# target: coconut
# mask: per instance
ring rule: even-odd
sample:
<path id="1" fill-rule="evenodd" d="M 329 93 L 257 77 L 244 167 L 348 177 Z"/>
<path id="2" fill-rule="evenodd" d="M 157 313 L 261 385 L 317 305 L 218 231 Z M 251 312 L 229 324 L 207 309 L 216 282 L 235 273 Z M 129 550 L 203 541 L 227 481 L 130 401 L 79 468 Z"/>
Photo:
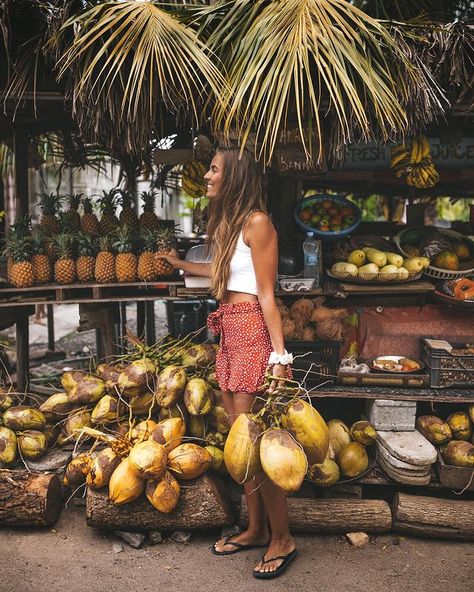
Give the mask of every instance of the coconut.
<path id="1" fill-rule="evenodd" d="M 190 480 L 200 476 L 208 469 L 211 463 L 211 456 L 209 452 L 202 447 L 192 443 L 185 443 L 177 447 L 168 454 L 168 469 L 178 476 L 178 478 L 185 480 Z"/>
<path id="2" fill-rule="evenodd" d="M 193 345 L 184 352 L 181 362 L 184 367 L 205 367 L 214 364 L 216 356 L 216 348 L 211 344 L 200 344 L 198 345 Z"/>
<path id="3" fill-rule="evenodd" d="M 474 424 L 474 403 L 473 403 L 469 405 L 468 409 L 468 413 L 472 423 Z"/>
<path id="4" fill-rule="evenodd" d="M 300 339 L 304 341 L 312 341 L 316 340 L 317 336 L 316 329 L 315 327 L 311 325 L 307 325 L 301 329 L 298 334 Z"/>
<path id="5" fill-rule="evenodd" d="M 205 440 L 208 445 L 217 447 L 222 449 L 223 450 L 225 445 L 225 441 L 226 439 L 224 435 L 219 432 L 209 432 L 206 437 Z"/>
<path id="6" fill-rule="evenodd" d="M 301 399 L 287 406 L 282 417 L 282 426 L 301 444 L 310 464 L 322 463 L 327 454 L 329 443 L 329 433 L 327 425 L 325 421 L 314 407 L 305 401 Z"/>
<path id="7" fill-rule="evenodd" d="M 79 383 L 86 374 L 86 372 L 77 370 L 75 371 L 68 371 L 63 373 L 61 377 L 61 383 L 67 394 L 71 391 L 77 389 Z"/>
<path id="8" fill-rule="evenodd" d="M 148 415 L 154 408 L 158 409 L 155 398 L 154 393 L 148 392 L 143 394 L 132 397 L 129 402 L 130 407 L 133 415 Z"/>
<path id="9" fill-rule="evenodd" d="M 149 419 L 140 422 L 134 427 L 131 433 L 131 439 L 133 443 L 137 443 L 148 439 L 155 428 L 156 428 L 157 424 L 155 421 Z"/>
<path id="10" fill-rule="evenodd" d="M 162 407 L 169 408 L 178 402 L 183 396 L 187 381 L 187 377 L 185 369 L 179 366 L 167 366 L 158 376 L 154 392 L 157 403 Z"/>
<path id="11" fill-rule="evenodd" d="M 15 460 L 17 452 L 17 438 L 15 432 L 9 428 L 2 426 L 0 428 L 0 463 L 5 464 L 10 464 Z"/>
<path id="12" fill-rule="evenodd" d="M 131 464 L 128 458 L 124 458 L 113 472 L 109 482 L 109 498 L 112 503 L 119 505 L 130 502 L 139 497 L 145 488 L 145 482 L 138 474 L 136 470 Z"/>
<path id="13" fill-rule="evenodd" d="M 218 385 L 217 375 L 215 371 L 211 371 L 207 376 L 206 381 L 215 389 L 219 389 L 219 383 Z"/>
<path id="14" fill-rule="evenodd" d="M 175 509 L 178 503 L 180 494 L 180 486 L 176 479 L 170 472 L 165 470 L 163 476 L 159 479 L 151 479 L 147 481 L 146 488 L 146 495 L 151 504 L 159 511 L 163 513 L 170 513 Z"/>
<path id="15" fill-rule="evenodd" d="M 377 437 L 377 433 L 374 427 L 367 421 L 362 420 L 356 422 L 352 425 L 350 429 L 350 433 L 354 441 L 358 442 L 365 446 L 370 446 L 375 444 Z"/>
<path id="16" fill-rule="evenodd" d="M 112 448 L 108 447 L 99 452 L 90 462 L 86 478 L 86 483 L 88 487 L 95 490 L 100 489 L 108 485 L 112 474 L 120 463 L 120 458 L 115 453 Z"/>
<path id="17" fill-rule="evenodd" d="M 227 473 L 224 461 L 224 454 L 222 450 L 218 447 L 209 445 L 204 448 L 210 453 L 211 457 L 211 464 L 210 469 L 217 473 L 221 474 L 225 474 Z"/>
<path id="18" fill-rule="evenodd" d="M 170 418 L 159 422 L 148 438 L 164 446 L 168 453 L 181 444 L 186 431 L 186 423 L 180 418 Z"/>
<path id="19" fill-rule="evenodd" d="M 46 439 L 44 433 L 36 430 L 27 430 L 17 434 L 18 447 L 22 457 L 33 460 L 42 457 L 46 451 L 47 447 Z"/>
<path id="20" fill-rule="evenodd" d="M 283 335 L 286 340 L 294 339 L 296 334 L 296 330 L 295 323 L 289 318 L 285 318 L 282 323 Z"/>
<path id="21" fill-rule="evenodd" d="M 78 373 L 74 372 L 72 374 L 77 375 L 73 385 L 70 389 L 63 384 L 68 396 L 69 401 L 75 405 L 92 405 L 99 401 L 101 397 L 105 394 L 105 382 L 99 378 L 91 374 L 85 373 Z"/>
<path id="22" fill-rule="evenodd" d="M 277 305 L 278 310 L 280 313 L 280 314 L 282 321 L 289 317 L 289 308 L 284 305 Z"/>
<path id="23" fill-rule="evenodd" d="M 332 460 L 336 460 L 336 454 L 333 447 L 331 443 L 329 443 L 328 450 L 325 460 L 327 459 Z"/>
<path id="24" fill-rule="evenodd" d="M 81 410 L 71 415 L 70 415 L 64 425 L 63 429 L 66 435 L 66 436 L 70 437 L 75 440 L 79 439 L 81 435 L 81 430 L 85 427 L 92 427 L 91 417 L 91 413 L 85 410 Z"/>
<path id="25" fill-rule="evenodd" d="M 313 305 L 311 301 L 305 298 L 302 298 L 295 301 L 290 308 L 289 312 L 291 318 L 294 322 L 296 327 L 300 329 L 309 323 L 311 319 L 314 309 Z"/>
<path id="26" fill-rule="evenodd" d="M 68 463 L 63 480 L 64 486 L 77 487 L 85 483 L 86 477 L 90 469 L 91 461 L 91 457 L 85 453 L 80 453 Z"/>
<path id="27" fill-rule="evenodd" d="M 11 390 L 7 390 L 5 387 L 1 386 L 0 389 L 0 410 L 5 410 L 13 406 L 14 404 L 14 400 L 12 396 L 10 394 Z"/>
<path id="28" fill-rule="evenodd" d="M 345 423 L 338 419 L 331 419 L 327 424 L 328 429 L 329 433 L 329 440 L 331 444 L 335 454 L 337 456 L 344 446 L 351 442 L 351 437 L 349 429 Z"/>
<path id="29" fill-rule="evenodd" d="M 208 414 L 212 407 L 214 402 L 214 395 L 212 387 L 204 380 L 200 378 L 193 378 L 187 383 L 184 394 L 184 403 L 188 412 L 194 416 Z"/>
<path id="30" fill-rule="evenodd" d="M 260 447 L 260 459 L 263 470 L 273 483 L 289 495 L 299 490 L 302 484 L 308 468 L 307 458 L 301 447 L 290 434 L 287 430 L 280 428 L 269 428 L 264 434 L 261 440 Z"/>
<path id="31" fill-rule="evenodd" d="M 368 468 L 369 460 L 365 447 L 358 442 L 351 442 L 342 448 L 337 457 L 337 462 L 343 475 L 350 478 L 355 477 L 363 473 Z"/>
<path id="32" fill-rule="evenodd" d="M 9 407 L 3 414 L 3 424 L 14 431 L 33 430 L 39 430 L 43 429 L 46 423 L 46 419 L 44 415 L 40 410 L 24 405 Z"/>
<path id="33" fill-rule="evenodd" d="M 167 453 L 164 446 L 152 440 L 145 440 L 134 445 L 130 451 L 129 458 L 130 463 L 136 470 L 139 475 L 144 478 L 156 478 L 162 476 L 167 463 Z"/>
<path id="34" fill-rule="evenodd" d="M 48 447 L 53 446 L 56 442 L 59 435 L 61 431 L 61 427 L 60 424 L 51 424 L 47 423 L 43 429 L 44 434 L 46 439 L 46 443 Z"/>
<path id="35" fill-rule="evenodd" d="M 238 415 L 228 433 L 224 449 L 224 457 L 226 468 L 234 480 L 241 484 L 250 480 L 261 470 L 260 457 L 260 439 L 262 434 L 265 429 L 265 424 L 261 419 L 254 417 L 251 413 Z"/>
<path id="36" fill-rule="evenodd" d="M 119 415 L 119 401 L 116 397 L 109 395 L 104 395 L 97 403 L 91 413 L 91 420 L 93 424 L 102 424 L 104 425 L 116 422 Z"/>
<path id="37" fill-rule="evenodd" d="M 419 432 L 433 444 L 440 445 L 446 442 L 452 438 L 452 434 L 450 426 L 443 420 L 435 416 L 429 415 L 417 417 L 416 426 Z"/>
<path id="38" fill-rule="evenodd" d="M 154 390 L 155 382 L 155 374 L 156 370 L 155 366 L 149 358 L 144 357 L 129 364 L 120 372 L 118 379 L 118 388 L 123 396 L 131 397 L 142 394 L 145 392 Z"/>
<path id="39" fill-rule="evenodd" d="M 190 416 L 187 424 L 189 433 L 196 438 L 204 439 L 207 434 L 209 430 L 208 421 L 207 416 Z"/>
<path id="40" fill-rule="evenodd" d="M 472 433 L 472 426 L 470 418 L 467 412 L 460 411 L 450 414 L 446 420 L 451 430 L 453 438 L 456 440 L 464 440 L 468 441 L 471 437 Z"/>
<path id="41" fill-rule="evenodd" d="M 60 418 L 65 416 L 73 409 L 73 405 L 68 396 L 65 392 L 60 392 L 62 393 L 57 393 L 51 396 L 44 401 L 38 409 L 46 416 L 50 418 Z"/>
<path id="42" fill-rule="evenodd" d="M 338 481 L 340 476 L 340 471 L 336 462 L 330 459 L 326 459 L 321 463 L 312 465 L 308 471 L 308 478 L 311 482 L 320 487 L 330 487 Z"/>
<path id="43" fill-rule="evenodd" d="M 107 391 L 111 392 L 113 395 L 115 392 L 115 390 L 118 385 L 118 379 L 120 374 L 124 367 L 123 364 L 112 365 L 106 364 L 99 364 L 95 371 L 98 377 L 102 379 L 105 383 Z"/>
<path id="44" fill-rule="evenodd" d="M 444 460 L 448 464 L 460 467 L 474 468 L 474 445 L 469 442 L 458 440 L 452 440 L 445 446 L 441 450 Z"/>
<path id="45" fill-rule="evenodd" d="M 226 410 L 223 406 L 219 405 L 214 405 L 207 416 L 210 425 L 214 428 L 220 433 L 225 434 L 229 432 L 230 428 L 230 424 L 228 415 Z"/>

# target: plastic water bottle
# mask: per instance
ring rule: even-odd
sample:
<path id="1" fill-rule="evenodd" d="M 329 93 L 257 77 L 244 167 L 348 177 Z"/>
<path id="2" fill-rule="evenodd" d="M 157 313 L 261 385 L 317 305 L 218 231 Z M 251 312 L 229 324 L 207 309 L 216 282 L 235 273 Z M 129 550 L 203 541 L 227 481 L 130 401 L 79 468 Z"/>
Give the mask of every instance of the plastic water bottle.
<path id="1" fill-rule="evenodd" d="M 319 249 L 319 244 L 312 232 L 308 232 L 305 241 L 303 242 L 304 262 L 303 276 L 306 278 L 314 278 L 313 288 L 319 287 L 319 260 L 320 256 Z"/>

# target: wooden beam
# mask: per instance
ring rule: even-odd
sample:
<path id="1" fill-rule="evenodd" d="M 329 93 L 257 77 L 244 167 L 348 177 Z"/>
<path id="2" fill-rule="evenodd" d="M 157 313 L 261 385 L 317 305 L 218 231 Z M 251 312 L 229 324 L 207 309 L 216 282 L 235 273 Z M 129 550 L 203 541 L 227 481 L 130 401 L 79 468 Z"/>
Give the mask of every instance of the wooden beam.
<path id="1" fill-rule="evenodd" d="M 29 209 L 29 194 L 28 171 L 28 134 L 15 128 L 14 133 L 15 172 L 15 189 L 16 211 L 16 218 L 21 217 L 27 214 Z"/>

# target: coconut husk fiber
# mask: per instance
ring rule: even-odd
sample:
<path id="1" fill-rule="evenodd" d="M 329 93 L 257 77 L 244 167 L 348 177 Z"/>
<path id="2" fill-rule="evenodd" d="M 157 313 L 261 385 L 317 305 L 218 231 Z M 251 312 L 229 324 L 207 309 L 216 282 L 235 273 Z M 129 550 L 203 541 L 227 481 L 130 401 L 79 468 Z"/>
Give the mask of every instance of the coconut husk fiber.
<path id="1" fill-rule="evenodd" d="M 302 328 L 310 322 L 314 309 L 313 305 L 311 301 L 305 298 L 301 298 L 294 302 L 290 309 L 290 318 L 294 321 L 295 325 L 298 329 Z"/>

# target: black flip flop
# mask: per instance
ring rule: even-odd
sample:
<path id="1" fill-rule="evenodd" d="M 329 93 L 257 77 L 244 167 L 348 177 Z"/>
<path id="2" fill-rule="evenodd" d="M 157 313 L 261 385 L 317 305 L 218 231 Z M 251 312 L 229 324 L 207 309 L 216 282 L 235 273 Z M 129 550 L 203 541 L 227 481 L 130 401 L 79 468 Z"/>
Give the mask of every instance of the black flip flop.
<path id="1" fill-rule="evenodd" d="M 262 565 L 271 562 L 271 561 L 282 560 L 284 561 L 279 565 L 277 569 L 269 572 L 261 572 L 254 570 L 253 573 L 254 577 L 260 579 L 272 579 L 277 577 L 281 575 L 286 570 L 289 565 L 296 557 L 298 553 L 296 548 L 293 551 L 286 555 L 273 557 L 265 560 L 265 555 L 262 556 Z"/>
<path id="2" fill-rule="evenodd" d="M 267 547 L 268 543 L 262 545 L 248 544 L 244 544 L 236 542 L 229 540 L 234 536 L 236 536 L 241 533 L 235 533 L 230 535 L 224 539 L 224 545 L 231 545 L 235 547 L 235 549 L 227 551 L 217 551 L 214 544 L 211 548 L 213 554 L 222 556 L 225 555 L 230 555 L 246 550 L 251 550 L 251 549 Z"/>

